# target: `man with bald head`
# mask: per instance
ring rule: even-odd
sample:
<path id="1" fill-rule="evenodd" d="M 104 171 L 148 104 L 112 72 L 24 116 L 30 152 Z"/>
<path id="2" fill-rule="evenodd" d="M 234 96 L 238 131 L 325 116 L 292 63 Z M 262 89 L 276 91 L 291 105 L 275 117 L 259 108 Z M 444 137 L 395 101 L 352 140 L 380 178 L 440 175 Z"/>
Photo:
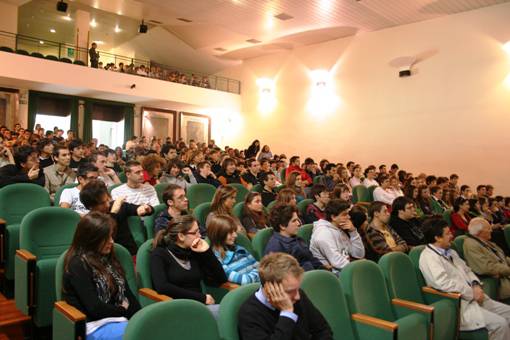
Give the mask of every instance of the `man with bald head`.
<path id="1" fill-rule="evenodd" d="M 499 292 L 499 299 L 506 299 L 510 298 L 510 258 L 506 256 L 502 249 L 495 243 L 491 241 L 492 228 L 489 222 L 483 218 L 478 217 L 472 219 L 469 224 L 467 237 L 464 242 L 463 248 L 466 261 L 469 267 L 478 275 L 487 275 L 500 279 Z"/>

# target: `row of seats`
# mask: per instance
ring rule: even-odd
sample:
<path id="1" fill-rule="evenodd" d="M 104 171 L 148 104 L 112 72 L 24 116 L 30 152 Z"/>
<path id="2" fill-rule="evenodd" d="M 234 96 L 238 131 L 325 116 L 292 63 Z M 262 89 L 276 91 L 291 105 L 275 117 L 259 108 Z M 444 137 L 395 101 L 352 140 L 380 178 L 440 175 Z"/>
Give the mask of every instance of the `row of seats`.
<path id="1" fill-rule="evenodd" d="M 84 62 L 79 60 L 75 60 L 74 63 L 71 59 L 64 57 L 59 58 L 56 56 L 52 55 L 48 55 L 44 56 L 44 55 L 38 52 L 34 52 L 30 53 L 28 51 L 21 49 L 17 49 L 15 52 L 12 48 L 5 46 L 0 46 L 0 51 L 19 54 L 22 55 L 45 59 L 55 61 L 59 61 L 61 62 L 74 64 L 82 66 L 87 66 Z"/>
<path id="2" fill-rule="evenodd" d="M 398 252 L 388 254 L 382 257 L 378 264 L 367 260 L 361 260 L 351 263 L 341 272 L 340 279 L 330 272 L 318 270 L 305 273 L 301 287 L 315 306 L 319 309 L 332 329 L 335 339 L 351 340 L 380 339 L 396 340 L 435 339 L 454 339 L 458 333 L 459 321 L 460 295 L 438 291 L 426 286 L 418 266 L 419 257 L 424 246 L 413 248 L 409 256 Z M 129 321 L 124 339 L 139 339 L 147 336 L 153 339 L 179 338 L 209 340 L 239 340 L 238 327 L 238 318 L 240 307 L 261 285 L 250 284 L 233 289 L 225 295 L 220 303 L 219 316 L 217 321 L 203 304 L 189 300 L 170 300 L 147 305 Z M 54 312 L 53 335 L 54 340 L 62 339 L 77 338 L 84 329 L 85 316 L 61 302 L 57 302 Z M 459 339 L 488 339 L 488 333 L 484 328 L 476 331 L 459 332 Z M 132 266 L 126 261 L 121 261 L 127 274 L 132 273 Z"/>

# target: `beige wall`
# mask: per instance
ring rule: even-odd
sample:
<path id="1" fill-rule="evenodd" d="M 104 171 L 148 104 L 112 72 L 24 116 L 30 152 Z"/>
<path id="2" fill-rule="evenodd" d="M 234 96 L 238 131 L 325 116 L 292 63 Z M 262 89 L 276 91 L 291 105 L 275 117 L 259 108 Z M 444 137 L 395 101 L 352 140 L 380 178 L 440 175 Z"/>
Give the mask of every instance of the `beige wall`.
<path id="1" fill-rule="evenodd" d="M 460 174 L 462 182 L 472 185 L 479 183 L 493 183 L 496 187 L 496 193 L 510 195 L 510 183 L 507 179 L 510 169 L 508 157 L 510 146 L 510 81 L 505 85 L 505 78 L 510 76 L 510 54 L 501 49 L 504 42 L 510 41 L 510 4 L 504 4 L 434 20 L 393 28 L 297 49 L 290 52 L 247 60 L 242 66 L 225 71 L 223 75 L 241 79 L 243 85 L 242 108 L 245 128 L 232 139 L 225 142 L 246 148 L 253 139 L 258 138 L 278 153 L 295 154 L 344 162 L 354 160 L 364 165 L 396 162 L 416 174 L 421 171 L 438 175 Z M 321 119 L 307 111 L 311 82 L 308 72 L 315 69 L 331 69 L 335 91 L 340 101 L 338 108 L 326 118 Z M 258 77 L 275 78 L 277 106 L 273 113 L 265 115 L 258 112 L 258 89 L 255 82 Z M 413 68 L 414 75 L 408 78 L 398 78 L 398 69 L 392 63 L 397 57 L 418 55 L 422 59 Z"/>
<path id="2" fill-rule="evenodd" d="M 17 6 L 4 2 L 0 2 L 0 31 L 3 31 L 11 33 L 17 33 L 18 19 L 18 10 Z M 0 34 L 0 46 L 6 46 L 10 47 L 14 49 L 15 47 L 15 40 L 11 38 Z"/>

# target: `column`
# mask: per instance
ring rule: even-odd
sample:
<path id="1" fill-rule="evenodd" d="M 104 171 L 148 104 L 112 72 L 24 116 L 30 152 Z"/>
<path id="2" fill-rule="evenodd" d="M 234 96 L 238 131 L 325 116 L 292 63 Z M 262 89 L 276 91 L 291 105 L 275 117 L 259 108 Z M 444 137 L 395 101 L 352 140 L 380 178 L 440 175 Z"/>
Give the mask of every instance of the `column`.
<path id="1" fill-rule="evenodd" d="M 82 10 L 77 10 L 75 13 L 75 38 L 74 43 L 76 47 L 74 59 L 79 60 L 83 62 L 87 65 L 89 64 L 88 55 L 88 49 L 91 42 L 89 42 L 90 30 L 90 13 Z M 62 52 L 62 56 L 66 56 L 68 51 L 66 50 Z"/>

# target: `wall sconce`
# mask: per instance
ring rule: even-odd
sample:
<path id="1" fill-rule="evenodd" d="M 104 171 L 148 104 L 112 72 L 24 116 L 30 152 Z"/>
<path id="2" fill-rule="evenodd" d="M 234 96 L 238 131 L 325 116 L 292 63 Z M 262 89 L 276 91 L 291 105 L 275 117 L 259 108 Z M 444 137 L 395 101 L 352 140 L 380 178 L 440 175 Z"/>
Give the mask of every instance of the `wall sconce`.
<path id="1" fill-rule="evenodd" d="M 260 113 L 267 114 L 273 112 L 275 108 L 277 103 L 275 95 L 275 85 L 273 80 L 268 78 L 259 78 L 256 82 L 259 89 L 259 98 L 258 109 Z"/>
<path id="2" fill-rule="evenodd" d="M 335 92 L 330 72 L 325 70 L 315 70 L 310 73 L 312 80 L 311 94 L 307 106 L 308 111 L 314 115 L 322 118 L 335 111 L 339 103 L 339 99 Z"/>

